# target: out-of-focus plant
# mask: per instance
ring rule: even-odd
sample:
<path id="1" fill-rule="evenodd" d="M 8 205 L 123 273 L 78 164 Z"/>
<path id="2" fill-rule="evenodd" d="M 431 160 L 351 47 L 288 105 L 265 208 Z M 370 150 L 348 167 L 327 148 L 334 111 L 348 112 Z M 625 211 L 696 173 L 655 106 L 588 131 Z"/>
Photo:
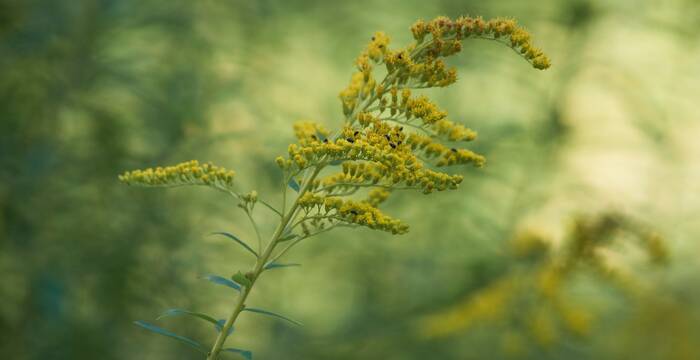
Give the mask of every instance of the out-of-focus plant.
<path id="1" fill-rule="evenodd" d="M 456 189 L 462 180 L 462 176 L 440 171 L 446 167 L 469 164 L 480 167 L 485 163 L 484 157 L 459 146 L 476 138 L 476 133 L 467 127 L 447 119 L 447 114 L 425 96 L 415 96 L 411 90 L 448 86 L 457 80 L 456 70 L 447 67 L 442 58 L 457 54 L 462 49 L 461 40 L 473 38 L 488 39 L 504 43 L 520 54 L 538 70 L 550 67 L 549 59 L 531 43 L 530 35 L 513 20 L 500 18 L 486 21 L 481 18 L 463 17 L 453 20 L 442 16 L 428 22 L 418 21 L 410 28 L 416 41 L 402 49 L 390 50 L 388 36 L 381 32 L 375 33 L 367 47 L 356 60 L 357 72 L 353 74 L 350 85 L 340 93 L 345 124 L 338 130 L 331 132 L 318 124 L 310 122 L 296 123 L 294 129 L 298 142 L 288 146 L 288 157 L 278 157 L 275 161 L 283 173 L 281 203 L 278 208 L 263 200 L 255 190 L 245 193 L 238 190 L 234 183 L 235 172 L 211 164 L 189 161 L 173 166 L 152 168 L 127 172 L 120 176 L 120 180 L 131 185 L 166 187 L 197 185 L 210 187 L 232 196 L 252 223 L 257 237 L 257 246 L 252 246 L 230 232 L 214 233 L 232 239 L 255 257 L 255 264 L 248 272 L 237 271 L 230 279 L 215 275 L 206 276 L 209 281 L 236 289 L 239 293 L 229 318 L 221 320 L 202 313 L 179 309 L 168 310 L 162 316 L 190 315 L 210 322 L 219 333 L 209 352 L 197 342 L 140 320 L 138 325 L 157 333 L 177 339 L 206 354 L 207 359 L 218 359 L 221 352 L 232 352 L 247 358 L 253 357 L 250 351 L 223 347 L 238 316 L 244 311 L 272 316 L 298 324 L 293 320 L 267 310 L 247 306 L 246 299 L 262 273 L 269 270 L 297 265 L 280 262 L 281 258 L 293 247 L 303 240 L 339 227 L 365 227 L 397 234 L 407 233 L 408 225 L 383 213 L 379 208 L 394 190 L 417 190 L 423 193 Z M 258 203 L 279 217 L 279 223 L 266 243 L 254 217 L 254 212 Z M 295 191 L 293 198 L 288 198 L 288 187 Z"/>
<path id="2" fill-rule="evenodd" d="M 549 347 L 566 335 L 582 337 L 590 333 L 595 313 L 565 294 L 564 289 L 577 275 L 592 274 L 610 283 L 616 288 L 631 296 L 636 296 L 641 291 L 636 279 L 610 260 L 616 244 L 626 240 L 636 239 L 639 247 L 643 249 L 652 265 L 665 265 L 668 260 L 668 252 L 664 241 L 659 235 L 627 217 L 612 212 L 600 215 L 576 217 L 564 243 L 557 249 L 551 239 L 535 231 L 527 230 L 518 233 L 510 243 L 511 268 L 502 276 L 457 304 L 421 319 L 419 323 L 420 332 L 424 337 L 431 338 L 450 336 L 484 324 L 505 324 L 508 329 L 501 334 L 502 350 L 507 354 L 515 355 L 525 353 L 527 344 L 533 343 L 543 348 Z"/>

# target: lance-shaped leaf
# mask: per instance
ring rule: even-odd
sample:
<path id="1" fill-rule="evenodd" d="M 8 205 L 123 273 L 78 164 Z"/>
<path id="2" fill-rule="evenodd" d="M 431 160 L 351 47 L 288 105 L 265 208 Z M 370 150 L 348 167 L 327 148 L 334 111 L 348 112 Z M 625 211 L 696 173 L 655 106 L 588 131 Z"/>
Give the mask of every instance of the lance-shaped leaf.
<path id="1" fill-rule="evenodd" d="M 134 324 L 135 324 L 157 334 L 172 338 L 177 340 L 194 348 L 200 352 L 206 354 L 206 350 L 202 346 L 202 345 L 195 341 L 186 337 L 178 335 L 167 330 L 163 329 L 159 327 L 143 321 L 135 321 Z"/>
<path id="2" fill-rule="evenodd" d="M 226 232 L 215 232 L 210 235 L 219 235 L 224 236 L 236 242 L 242 246 L 247 250 L 257 257 L 258 257 L 258 254 L 249 246 L 243 241 L 236 236 L 230 233 Z"/>
<path id="3" fill-rule="evenodd" d="M 233 280 L 242 286 L 249 287 L 252 285 L 252 282 L 243 274 L 239 271 L 237 273 L 232 276 L 232 280 Z"/>
<path id="4" fill-rule="evenodd" d="M 291 178 L 288 183 L 288 186 L 294 190 L 294 191 L 298 192 L 300 191 L 300 187 L 296 180 L 292 178 Z"/>
<path id="5" fill-rule="evenodd" d="M 217 320 L 210 316 L 203 313 L 195 312 L 187 310 L 174 308 L 172 309 L 168 309 L 155 320 L 159 320 L 166 317 L 186 315 L 196 317 L 211 323 L 216 327 L 218 325 Z"/>
<path id="6" fill-rule="evenodd" d="M 242 310 L 266 315 L 278 318 L 292 323 L 299 326 L 302 326 L 303 324 L 299 322 L 279 314 L 274 313 L 266 310 L 255 308 L 251 308 L 247 307 Z"/>
<path id="7" fill-rule="evenodd" d="M 221 276 L 216 275 L 212 274 L 209 274 L 202 277 L 202 278 L 206 279 L 216 284 L 226 286 L 234 289 L 238 291 L 242 290 L 241 289 L 239 285 L 233 281 L 228 279 Z"/>
<path id="8" fill-rule="evenodd" d="M 222 351 L 235 353 L 240 355 L 247 360 L 252 360 L 253 358 L 252 353 L 251 351 L 234 348 L 227 348 L 222 350 Z"/>
<path id="9" fill-rule="evenodd" d="M 283 263 L 269 263 L 263 268 L 267 270 L 268 270 L 272 269 L 290 267 L 294 267 L 301 266 L 301 264 L 297 263 L 281 264 Z"/>

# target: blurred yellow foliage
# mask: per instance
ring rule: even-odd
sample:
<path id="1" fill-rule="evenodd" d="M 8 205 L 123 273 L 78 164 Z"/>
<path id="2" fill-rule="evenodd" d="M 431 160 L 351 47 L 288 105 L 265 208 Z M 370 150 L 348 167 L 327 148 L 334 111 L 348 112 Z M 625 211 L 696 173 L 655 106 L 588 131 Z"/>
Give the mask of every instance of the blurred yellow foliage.
<path id="1" fill-rule="evenodd" d="M 566 294 L 566 288 L 578 274 L 589 273 L 601 277 L 621 290 L 633 296 L 639 294 L 634 279 L 606 261 L 600 251 L 611 251 L 618 234 L 631 235 L 641 241 L 641 246 L 647 253 L 652 264 L 660 264 L 662 259 L 667 260 L 667 252 L 664 240 L 656 233 L 645 230 L 627 217 L 612 212 L 595 216 L 579 216 L 575 218 L 562 248 L 554 249 L 550 239 L 532 230 L 518 232 L 510 242 L 511 266 L 504 275 L 454 305 L 424 317 L 418 322 L 419 334 L 425 338 L 452 336 L 476 327 L 504 324 L 511 324 L 509 330 L 514 330 L 512 324 L 521 324 L 515 328 L 518 332 L 531 337 L 534 343 L 543 348 L 549 348 L 562 337 L 568 335 L 580 337 L 590 335 L 595 317 L 591 309 L 579 304 Z M 519 353 L 520 344 L 513 332 L 504 332 L 502 338 L 503 352 L 511 355 Z"/>

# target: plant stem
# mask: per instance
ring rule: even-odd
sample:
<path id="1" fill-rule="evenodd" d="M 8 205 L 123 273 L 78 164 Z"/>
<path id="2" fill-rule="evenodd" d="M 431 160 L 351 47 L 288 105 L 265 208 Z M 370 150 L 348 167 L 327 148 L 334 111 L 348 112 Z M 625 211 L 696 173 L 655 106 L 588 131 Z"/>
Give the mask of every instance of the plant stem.
<path id="1" fill-rule="evenodd" d="M 257 238 L 258 244 L 258 252 L 262 252 L 262 237 L 259 230 L 258 226 L 251 213 L 251 209 L 246 208 L 244 211 L 249 219 L 254 229 Z"/>
<path id="2" fill-rule="evenodd" d="M 323 230 L 321 230 L 307 236 L 301 237 L 295 240 L 276 255 L 274 257 L 271 261 L 271 264 L 275 262 L 279 259 L 288 251 L 295 245 L 302 241 L 303 240 L 320 234 L 331 230 L 339 226 L 342 226 L 337 224 L 329 227 Z"/>
<path id="3" fill-rule="evenodd" d="M 207 360 L 217 360 L 231 328 L 239 315 L 245 308 L 245 302 L 260 274 L 264 271 L 264 267 L 272 254 L 283 232 L 292 219 L 295 217 L 299 205 L 297 197 L 289 211 L 282 218 L 264 251 L 258 258 L 253 269 L 250 273 L 250 286 L 243 286 L 241 291 L 235 302 L 234 309 L 222 328 L 211 350 L 207 356 Z M 323 167 L 317 167 L 298 193 L 301 194 L 305 193 L 309 186 L 320 172 Z"/>

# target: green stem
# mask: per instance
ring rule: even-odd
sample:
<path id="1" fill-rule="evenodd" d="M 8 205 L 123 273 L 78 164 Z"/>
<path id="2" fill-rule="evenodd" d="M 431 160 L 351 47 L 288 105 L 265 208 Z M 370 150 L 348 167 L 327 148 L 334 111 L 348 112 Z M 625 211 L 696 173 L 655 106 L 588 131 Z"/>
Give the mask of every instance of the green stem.
<path id="1" fill-rule="evenodd" d="M 245 302 L 260 274 L 264 271 L 264 267 L 274 250 L 282 233 L 291 220 L 295 218 L 299 206 L 297 198 L 288 212 L 284 215 L 272 236 L 271 240 L 266 247 L 264 251 L 258 258 L 253 269 L 249 272 L 250 286 L 243 287 L 234 305 L 234 309 L 222 328 L 211 350 L 207 356 L 207 360 L 217 360 L 231 328 L 240 314 L 245 308 Z M 298 194 L 303 194 L 320 172 L 323 167 L 317 167 L 309 179 L 303 186 Z"/>
<path id="2" fill-rule="evenodd" d="M 360 183 L 337 183 L 319 188 L 313 191 L 315 193 L 323 192 L 327 192 L 327 193 L 337 187 L 345 186 L 348 187 L 355 187 L 359 188 L 364 187 L 379 188 L 383 188 L 395 190 L 405 190 L 420 189 L 420 187 L 414 186 L 404 186 L 402 187 L 384 184 Z M 337 194 L 329 193 L 329 195 L 340 196 Z"/>
<path id="3" fill-rule="evenodd" d="M 323 230 L 321 230 L 307 236 L 304 236 L 299 238 L 295 240 L 286 247 L 280 252 L 276 255 L 274 257 L 269 263 L 273 263 L 280 259 L 280 258 L 294 246 L 303 240 L 320 234 L 331 230 L 339 225 L 336 224 L 329 227 Z"/>
<path id="4" fill-rule="evenodd" d="M 251 213 L 251 209 L 246 208 L 244 211 L 249 219 L 254 229 L 257 238 L 258 244 L 258 251 L 259 253 L 262 249 L 262 237 L 259 230 L 258 226 Z"/>

